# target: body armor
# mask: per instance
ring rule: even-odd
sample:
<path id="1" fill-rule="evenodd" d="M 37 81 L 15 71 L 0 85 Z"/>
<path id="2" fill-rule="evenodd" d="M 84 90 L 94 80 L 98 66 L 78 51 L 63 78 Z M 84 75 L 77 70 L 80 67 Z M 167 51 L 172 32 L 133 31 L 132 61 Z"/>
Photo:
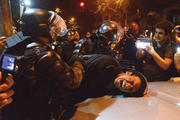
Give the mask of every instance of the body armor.
<path id="1" fill-rule="evenodd" d="M 7 120 L 17 119 L 20 120 L 24 120 L 28 119 L 33 120 L 49 120 L 52 116 L 51 114 L 54 109 L 60 105 L 66 106 L 66 99 L 69 94 L 64 89 L 70 89 L 76 87 L 74 82 L 78 80 L 75 80 L 80 78 L 77 77 L 78 71 L 75 66 L 79 66 L 77 64 L 71 67 L 65 63 L 59 55 L 51 49 L 50 45 L 46 45 L 38 42 L 34 42 L 29 44 L 24 48 L 24 52 L 22 52 L 22 48 L 17 50 L 17 46 L 15 51 L 13 50 L 14 48 L 8 50 L 7 53 L 19 56 L 23 56 L 21 60 L 18 61 L 18 71 L 14 75 L 15 84 L 14 89 L 16 91 L 14 97 L 14 102 L 8 106 L 3 110 L 3 118 Z"/>

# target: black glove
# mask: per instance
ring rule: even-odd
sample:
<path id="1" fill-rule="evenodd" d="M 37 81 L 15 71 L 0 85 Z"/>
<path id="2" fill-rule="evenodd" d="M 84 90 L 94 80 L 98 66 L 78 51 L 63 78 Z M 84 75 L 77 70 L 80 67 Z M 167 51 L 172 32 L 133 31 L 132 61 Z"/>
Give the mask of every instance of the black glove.
<path id="1" fill-rule="evenodd" d="M 84 62 L 83 57 L 82 55 L 76 55 L 78 54 L 74 55 L 70 58 L 70 63 L 69 61 L 70 65 L 74 65 L 72 64 L 76 61 L 78 61 L 82 63 Z"/>

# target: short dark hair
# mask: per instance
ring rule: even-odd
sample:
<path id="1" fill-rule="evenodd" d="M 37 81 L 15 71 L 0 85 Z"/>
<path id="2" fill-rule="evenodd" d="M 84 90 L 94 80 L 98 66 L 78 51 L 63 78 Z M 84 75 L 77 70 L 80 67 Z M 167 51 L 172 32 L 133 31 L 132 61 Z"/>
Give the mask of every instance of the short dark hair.
<path id="1" fill-rule="evenodd" d="M 159 22 L 155 25 L 155 29 L 156 28 L 164 29 L 166 35 L 170 34 L 172 30 L 173 26 L 174 25 L 170 22 L 166 20 L 164 20 Z"/>

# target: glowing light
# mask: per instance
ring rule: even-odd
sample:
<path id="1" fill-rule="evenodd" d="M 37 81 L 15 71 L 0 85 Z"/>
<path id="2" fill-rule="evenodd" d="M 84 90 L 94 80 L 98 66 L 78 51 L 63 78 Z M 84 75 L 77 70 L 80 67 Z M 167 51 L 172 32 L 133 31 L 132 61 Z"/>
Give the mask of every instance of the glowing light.
<path id="1" fill-rule="evenodd" d="M 180 53 L 180 47 L 177 48 L 177 53 Z"/>
<path id="2" fill-rule="evenodd" d="M 27 6 L 30 6 L 31 4 L 30 0 L 24 0 L 24 4 Z"/>
<path id="3" fill-rule="evenodd" d="M 75 21 L 75 18 L 73 17 L 72 16 L 71 21 Z"/>
<path id="4" fill-rule="evenodd" d="M 79 7 L 84 7 L 85 5 L 85 4 L 82 0 L 79 5 L 81 6 Z"/>
<path id="5" fill-rule="evenodd" d="M 103 26 L 103 30 L 107 30 L 109 28 L 107 26 Z"/>
<path id="6" fill-rule="evenodd" d="M 137 49 L 138 48 L 146 49 L 146 46 L 150 46 L 150 43 L 144 42 L 137 42 L 136 45 Z"/>
<path id="7" fill-rule="evenodd" d="M 180 107 L 180 103 L 175 104 Z"/>

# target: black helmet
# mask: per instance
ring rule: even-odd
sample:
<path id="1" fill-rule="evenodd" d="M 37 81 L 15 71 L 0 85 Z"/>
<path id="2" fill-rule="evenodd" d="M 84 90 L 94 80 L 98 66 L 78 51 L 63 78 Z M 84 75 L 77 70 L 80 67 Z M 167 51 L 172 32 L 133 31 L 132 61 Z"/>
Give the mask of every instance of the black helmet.
<path id="1" fill-rule="evenodd" d="M 101 36 L 105 38 L 106 40 L 106 42 L 112 41 L 110 42 L 116 41 L 117 38 L 121 33 L 122 28 L 121 27 L 117 22 L 113 21 L 109 21 L 104 23 L 100 26 L 98 33 L 100 37 Z"/>
<path id="2" fill-rule="evenodd" d="M 24 35 L 25 36 L 34 36 L 53 37 L 54 35 L 58 36 L 62 36 L 61 37 L 65 35 L 67 31 L 66 25 L 63 19 L 58 15 L 52 11 L 49 11 L 41 9 L 29 9 L 24 12 L 21 19 L 22 23 L 21 24 L 21 28 Z"/>

